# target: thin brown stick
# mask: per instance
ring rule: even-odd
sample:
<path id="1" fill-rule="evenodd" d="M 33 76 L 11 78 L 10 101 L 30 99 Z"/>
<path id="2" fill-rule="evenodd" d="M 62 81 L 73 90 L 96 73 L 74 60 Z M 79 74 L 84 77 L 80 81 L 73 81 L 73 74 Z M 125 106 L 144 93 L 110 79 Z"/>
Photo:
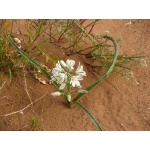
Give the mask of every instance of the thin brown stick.
<path id="1" fill-rule="evenodd" d="M 25 73 L 24 76 L 24 80 L 25 86 L 25 90 L 27 94 L 32 105 L 33 105 L 33 102 L 30 95 L 28 91 L 27 84 L 25 76 Z"/>
<path id="2" fill-rule="evenodd" d="M 44 95 L 34 101 L 32 101 L 34 102 L 27 105 L 27 106 L 22 109 L 18 110 L 19 111 L 14 111 L 14 112 L 3 115 L 0 115 L 0 116 L 4 116 L 4 117 L 12 115 L 18 113 L 22 113 L 24 110 L 33 105 L 33 103 L 34 103 L 46 96 L 47 92 L 44 94 Z"/>
<path id="3" fill-rule="evenodd" d="M 91 28 L 88 33 L 89 35 L 91 33 L 95 25 L 98 20 L 95 20 Z"/>
<path id="4" fill-rule="evenodd" d="M 0 91 L 2 89 L 6 82 L 5 80 L 1 86 L 0 87 Z"/>

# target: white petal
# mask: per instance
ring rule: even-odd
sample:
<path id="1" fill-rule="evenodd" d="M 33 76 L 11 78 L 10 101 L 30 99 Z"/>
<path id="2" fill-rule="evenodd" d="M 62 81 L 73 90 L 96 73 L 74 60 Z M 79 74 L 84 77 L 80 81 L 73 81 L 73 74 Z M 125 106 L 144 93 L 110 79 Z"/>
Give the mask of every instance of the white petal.
<path id="1" fill-rule="evenodd" d="M 61 93 L 57 91 L 58 92 L 54 92 L 50 94 L 55 97 L 57 96 L 60 96 L 61 94 Z"/>
<path id="2" fill-rule="evenodd" d="M 74 87 L 81 87 L 80 83 L 76 77 L 77 76 L 72 76 L 71 79 L 70 84 Z"/>
<path id="3" fill-rule="evenodd" d="M 83 76 L 81 75 L 77 75 L 73 77 L 77 79 L 75 80 L 83 80 Z"/>
<path id="4" fill-rule="evenodd" d="M 73 86 L 71 87 L 75 87 L 75 83 L 72 79 L 70 82 L 70 84 Z"/>
<path id="5" fill-rule="evenodd" d="M 75 61 L 73 60 L 69 60 L 68 58 L 66 62 L 67 68 L 68 68 L 70 72 L 71 71 L 75 68 L 73 66 L 75 65 Z"/>
<path id="6" fill-rule="evenodd" d="M 83 72 L 83 67 L 84 66 L 80 65 L 80 61 L 78 67 L 76 70 L 76 74 L 84 76 L 86 76 L 86 72 L 84 70 Z"/>
<path id="7" fill-rule="evenodd" d="M 77 87 L 81 87 L 80 82 L 78 81 L 75 82 L 76 86 Z"/>
<path id="8" fill-rule="evenodd" d="M 58 60 L 58 63 L 57 63 L 55 68 L 53 69 L 56 70 L 59 72 L 64 72 L 64 70 L 61 66 L 60 62 Z"/>
<path id="9" fill-rule="evenodd" d="M 58 84 L 62 84 L 65 80 L 66 82 L 66 74 L 64 73 L 57 73 L 53 74 L 54 75 L 50 78 L 52 78 L 52 81 L 56 81 Z"/>
<path id="10" fill-rule="evenodd" d="M 60 80 L 61 83 L 65 81 L 65 78 L 66 74 L 62 73 L 61 72 L 59 76 Z"/>
<path id="11" fill-rule="evenodd" d="M 56 67 L 57 68 L 53 68 L 52 71 L 53 75 L 56 75 L 60 73 L 64 73 L 65 72 L 64 69 Z"/>

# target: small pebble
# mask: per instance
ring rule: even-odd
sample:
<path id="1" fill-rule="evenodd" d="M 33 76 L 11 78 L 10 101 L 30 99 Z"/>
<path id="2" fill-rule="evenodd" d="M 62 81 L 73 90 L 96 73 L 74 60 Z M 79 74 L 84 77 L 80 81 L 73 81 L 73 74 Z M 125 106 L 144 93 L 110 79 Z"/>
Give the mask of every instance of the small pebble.
<path id="1" fill-rule="evenodd" d="M 20 111 L 20 114 L 23 114 L 23 111 Z"/>
<path id="2" fill-rule="evenodd" d="M 132 24 L 132 22 L 129 22 L 125 25 L 127 26 Z"/>

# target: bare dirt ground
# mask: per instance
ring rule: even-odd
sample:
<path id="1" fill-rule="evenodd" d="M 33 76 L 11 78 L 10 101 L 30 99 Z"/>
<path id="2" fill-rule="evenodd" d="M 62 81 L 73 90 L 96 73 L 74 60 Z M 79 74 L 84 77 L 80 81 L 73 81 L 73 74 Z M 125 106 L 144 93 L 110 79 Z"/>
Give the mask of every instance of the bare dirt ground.
<path id="1" fill-rule="evenodd" d="M 21 109 L 27 106 L 31 101 L 35 101 L 39 98 L 41 99 L 20 113 L 13 114 L 5 117 L 1 116 L 0 119 L 0 130 L 4 131 L 11 130 L 33 130 L 30 124 L 31 124 L 31 120 L 36 122 L 36 127 L 34 130 L 44 130 L 49 131 L 53 130 L 66 131 L 97 130 L 85 113 L 75 106 L 70 109 L 65 104 L 65 102 L 62 97 L 53 98 L 50 94 L 56 90 L 52 85 L 43 85 L 33 78 L 29 77 L 24 80 L 24 78 L 20 77 L 15 78 L 10 86 L 8 77 L 6 75 L 6 83 L 0 92 L 0 115 L 7 114 Z M 143 67 L 140 65 L 134 68 L 134 78 L 127 80 L 116 75 L 112 74 L 105 80 L 81 99 L 81 102 L 88 108 L 99 123 L 104 131 L 116 131 L 120 130 L 127 131 L 150 130 L 150 64 L 149 57 L 145 60 L 147 60 L 148 67 Z M 106 30 L 109 31 L 109 35 L 115 38 L 122 37 L 122 40 L 119 44 L 119 53 L 126 55 L 136 55 L 138 54 L 146 56 L 150 56 L 150 20 L 100 20 L 93 29 L 92 33 L 96 35 L 104 34 Z M 87 75 L 81 83 L 84 88 L 97 78 L 95 74 L 86 66 L 82 62 L 82 59 L 76 55 L 68 56 L 60 49 L 50 44 L 46 45 L 50 50 L 53 53 L 60 59 L 65 59 L 70 58 L 82 63 L 84 65 L 84 69 L 87 73 Z M 23 29 L 24 22 L 20 21 L 20 29 Z M 26 93 L 25 87 L 25 80 L 28 90 Z M 136 79 L 139 84 L 136 84 L 135 77 Z"/>

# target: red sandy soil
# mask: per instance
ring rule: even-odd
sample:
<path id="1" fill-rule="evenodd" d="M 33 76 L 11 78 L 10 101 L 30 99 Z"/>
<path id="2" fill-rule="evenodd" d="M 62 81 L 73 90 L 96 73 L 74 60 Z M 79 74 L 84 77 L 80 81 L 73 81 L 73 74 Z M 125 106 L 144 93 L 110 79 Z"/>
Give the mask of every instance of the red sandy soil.
<path id="1" fill-rule="evenodd" d="M 134 78 L 127 80 L 116 75 L 112 74 L 105 80 L 95 88 L 88 93 L 81 99 L 81 103 L 90 110 L 90 111 L 97 120 L 104 131 L 127 131 L 150 130 L 150 75 L 149 58 L 146 58 L 148 67 L 143 67 L 139 65 L 134 68 L 134 76 L 139 84 L 136 83 Z M 71 109 L 67 107 L 62 97 L 53 98 L 50 94 L 56 90 L 52 85 L 44 85 L 33 78 L 26 78 L 28 91 L 32 101 L 34 101 L 42 96 L 46 93 L 47 94 L 32 106 L 27 108 L 23 112 L 10 115 L 5 117 L 1 116 L 0 119 L 0 130 L 6 131 L 9 130 L 33 130 L 30 124 L 31 121 L 35 116 L 38 120 L 38 124 L 36 130 L 44 130 L 49 131 L 53 130 L 66 131 L 79 131 L 83 130 L 87 131 L 92 130 L 97 130 L 86 114 L 78 107 L 74 106 Z M 93 29 L 92 33 L 96 35 L 105 34 L 105 31 L 109 31 L 109 35 L 115 38 L 122 37 L 122 40 L 119 44 L 119 53 L 126 55 L 136 55 L 138 54 L 146 56 L 150 56 L 150 20 L 100 20 Z M 0 92 L 0 115 L 7 114 L 21 109 L 30 104 L 30 100 L 25 90 L 25 81 L 23 77 L 14 78 L 10 86 L 7 76 L 6 78 L 6 83 Z M 52 53 L 55 53 L 59 59 L 68 59 L 68 58 L 76 60 L 76 64 L 80 61 L 84 66 L 84 69 L 87 73 L 87 75 L 81 83 L 83 87 L 88 86 L 92 81 L 96 80 L 96 76 L 88 67 L 84 65 L 81 58 L 77 55 L 68 56 L 60 49 L 50 44 L 48 46 Z M 24 22 L 20 20 L 20 29 L 23 29 Z M 131 22 L 131 25 L 127 23 Z"/>

